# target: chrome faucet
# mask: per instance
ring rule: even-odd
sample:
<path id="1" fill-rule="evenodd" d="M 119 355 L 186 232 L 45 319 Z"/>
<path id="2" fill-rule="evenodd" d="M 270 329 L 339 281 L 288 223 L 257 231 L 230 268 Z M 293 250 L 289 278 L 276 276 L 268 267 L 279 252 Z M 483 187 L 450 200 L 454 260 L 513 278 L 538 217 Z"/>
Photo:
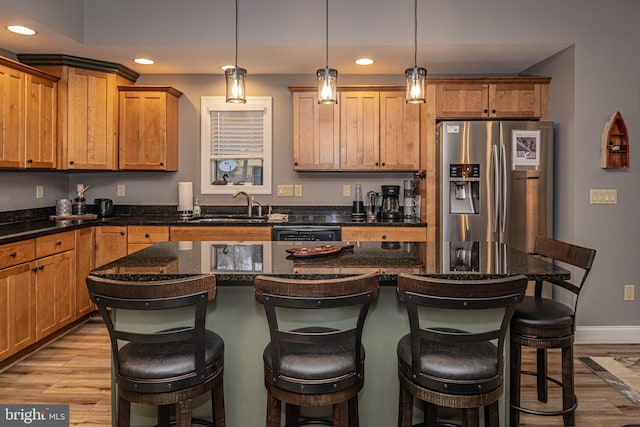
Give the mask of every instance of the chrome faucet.
<path id="1" fill-rule="evenodd" d="M 240 195 L 244 196 L 246 198 L 247 204 L 248 209 L 247 212 L 248 217 L 252 217 L 252 205 L 253 205 L 251 197 L 246 192 L 242 191 L 239 191 L 232 194 L 233 199 L 234 198 L 238 197 Z"/>

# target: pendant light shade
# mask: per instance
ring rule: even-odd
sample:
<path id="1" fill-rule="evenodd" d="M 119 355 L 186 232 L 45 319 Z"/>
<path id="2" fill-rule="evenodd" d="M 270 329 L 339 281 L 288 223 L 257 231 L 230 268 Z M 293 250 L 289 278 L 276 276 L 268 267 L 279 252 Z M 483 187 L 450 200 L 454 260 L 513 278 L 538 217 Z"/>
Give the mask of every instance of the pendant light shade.
<path id="1" fill-rule="evenodd" d="M 328 0 L 326 0 L 326 57 L 325 67 L 317 70 L 318 98 L 318 103 L 325 104 L 337 104 L 337 84 L 338 70 L 328 67 Z"/>
<path id="2" fill-rule="evenodd" d="M 414 0 L 414 66 L 405 70 L 406 86 L 406 95 L 405 99 L 406 103 L 426 103 L 426 82 L 427 72 L 426 68 L 418 67 L 417 64 L 417 0 Z"/>
<path id="3" fill-rule="evenodd" d="M 225 70 L 226 88 L 226 102 L 231 103 L 243 104 L 246 103 L 245 81 L 246 79 L 247 70 L 243 68 L 239 68 L 237 64 L 238 48 L 238 0 L 235 0 L 235 66 Z"/>

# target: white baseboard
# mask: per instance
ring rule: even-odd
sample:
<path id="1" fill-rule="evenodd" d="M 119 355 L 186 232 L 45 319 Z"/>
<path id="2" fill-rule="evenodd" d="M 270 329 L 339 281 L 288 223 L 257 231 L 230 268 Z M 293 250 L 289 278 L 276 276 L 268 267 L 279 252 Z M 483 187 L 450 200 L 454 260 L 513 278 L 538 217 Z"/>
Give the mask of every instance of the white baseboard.
<path id="1" fill-rule="evenodd" d="M 575 344 L 640 344 L 640 326 L 626 326 L 587 326 L 577 327 L 576 329 Z"/>

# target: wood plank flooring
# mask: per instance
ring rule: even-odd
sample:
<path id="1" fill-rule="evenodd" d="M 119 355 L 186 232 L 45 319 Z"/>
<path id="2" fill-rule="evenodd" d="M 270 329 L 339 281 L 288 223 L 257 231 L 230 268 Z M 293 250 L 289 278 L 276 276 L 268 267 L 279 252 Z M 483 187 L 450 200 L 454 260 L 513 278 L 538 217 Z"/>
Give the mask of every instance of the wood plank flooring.
<path id="1" fill-rule="evenodd" d="M 70 404 L 70 426 L 86 426 L 97 427 L 111 426 L 110 358 L 107 332 L 100 320 L 95 318 L 41 350 L 0 373 L 0 400 L 3 404 L 48 403 Z M 580 427 L 617 427 L 627 424 L 640 424 L 640 405 L 635 405 L 593 373 L 581 363 L 576 360 L 575 367 L 576 392 L 580 403 L 576 413 L 576 425 Z M 575 345 L 575 357 L 617 355 L 640 356 L 640 344 L 634 345 Z M 520 425 L 524 427 L 539 427 L 562 426 L 562 419 L 558 417 L 542 417 L 522 414 Z M 534 377 L 523 376 L 523 403 L 532 407 L 536 407 Z M 559 355 L 551 352 L 549 374 L 559 375 Z M 523 354 L 527 369 L 533 369 L 535 354 L 526 350 Z M 550 402 L 559 402 L 559 391 L 553 385 L 550 389 Z M 263 420 L 256 420 L 255 426 L 229 426 L 234 427 L 257 427 L 263 425 Z M 387 427 L 383 426 L 361 426 L 366 427 Z"/>

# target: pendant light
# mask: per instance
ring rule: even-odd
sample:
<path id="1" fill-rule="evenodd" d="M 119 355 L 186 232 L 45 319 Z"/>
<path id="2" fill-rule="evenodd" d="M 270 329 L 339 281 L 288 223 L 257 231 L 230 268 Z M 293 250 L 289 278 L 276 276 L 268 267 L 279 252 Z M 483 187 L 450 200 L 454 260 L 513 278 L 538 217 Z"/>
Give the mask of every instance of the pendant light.
<path id="1" fill-rule="evenodd" d="M 325 68 L 317 69 L 318 91 L 318 104 L 337 104 L 337 84 L 338 70 L 328 67 L 328 0 L 326 0 L 326 57 L 326 63 Z"/>
<path id="2" fill-rule="evenodd" d="M 235 0 L 235 7 L 235 66 L 232 68 L 225 69 L 226 87 L 226 102 L 231 103 L 243 104 L 246 103 L 245 90 L 245 81 L 247 69 L 237 67 L 238 45 L 238 0 Z"/>
<path id="3" fill-rule="evenodd" d="M 427 69 L 417 66 L 417 0 L 414 0 L 414 67 L 405 69 L 406 87 L 406 95 L 405 99 L 406 103 L 416 104 L 417 103 L 426 103 L 426 85 Z"/>

